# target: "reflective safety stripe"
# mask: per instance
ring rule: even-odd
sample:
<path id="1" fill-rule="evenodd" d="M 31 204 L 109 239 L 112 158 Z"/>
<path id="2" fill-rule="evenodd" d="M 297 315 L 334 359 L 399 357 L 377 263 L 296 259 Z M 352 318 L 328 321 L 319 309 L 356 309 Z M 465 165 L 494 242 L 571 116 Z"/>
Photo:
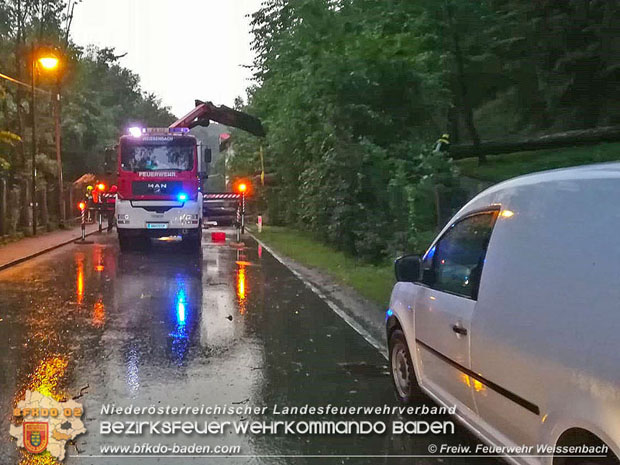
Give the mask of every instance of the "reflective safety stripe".
<path id="1" fill-rule="evenodd" d="M 204 195 L 204 199 L 206 200 L 227 199 L 239 199 L 241 195 L 234 193 L 208 193 Z"/>

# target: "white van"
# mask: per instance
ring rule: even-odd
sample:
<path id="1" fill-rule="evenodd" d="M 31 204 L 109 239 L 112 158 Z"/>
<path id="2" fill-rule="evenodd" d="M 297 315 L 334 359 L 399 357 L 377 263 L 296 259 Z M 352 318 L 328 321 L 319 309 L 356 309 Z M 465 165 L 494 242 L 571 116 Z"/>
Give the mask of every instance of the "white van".
<path id="1" fill-rule="evenodd" d="M 496 447 L 523 445 L 535 447 L 531 453 L 505 456 L 509 462 L 523 464 L 616 464 L 620 455 L 620 162 L 551 171 L 519 177 L 491 187 L 474 198 L 452 218 L 423 256 L 404 256 L 395 262 L 396 280 L 386 318 L 392 376 L 397 396 L 402 403 L 413 403 L 417 386 L 440 404 L 457 407 L 457 418 L 485 442 Z M 564 448 L 584 444 L 592 448 Z M 558 457 L 578 453 L 583 457 Z"/>

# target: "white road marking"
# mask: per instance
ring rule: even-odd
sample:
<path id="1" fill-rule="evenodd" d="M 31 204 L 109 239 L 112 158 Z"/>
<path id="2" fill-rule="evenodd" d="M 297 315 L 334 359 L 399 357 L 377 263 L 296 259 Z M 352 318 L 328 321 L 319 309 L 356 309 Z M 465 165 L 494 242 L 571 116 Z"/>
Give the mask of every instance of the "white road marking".
<path id="1" fill-rule="evenodd" d="M 257 242 L 278 261 L 288 269 L 307 287 L 319 297 L 342 319 L 371 345 L 387 360 L 389 359 L 383 348 L 381 343 L 374 337 L 354 319 L 335 303 L 331 300 L 319 289 L 313 284 L 304 278 L 300 273 L 289 266 L 286 261 L 278 255 L 275 251 L 260 240 L 253 234 L 249 233 L 252 238 Z"/>

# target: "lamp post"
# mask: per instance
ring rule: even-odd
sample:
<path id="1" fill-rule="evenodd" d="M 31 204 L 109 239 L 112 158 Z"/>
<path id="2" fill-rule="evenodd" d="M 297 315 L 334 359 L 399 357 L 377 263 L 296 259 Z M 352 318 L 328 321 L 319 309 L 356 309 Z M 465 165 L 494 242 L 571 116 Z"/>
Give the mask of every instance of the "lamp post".
<path id="1" fill-rule="evenodd" d="M 40 64 L 45 70 L 52 70 L 57 68 L 59 62 L 58 58 L 52 55 L 41 56 L 37 59 L 33 48 L 32 61 L 31 100 L 31 113 L 32 135 L 31 179 L 32 215 L 32 232 L 35 236 L 37 232 L 36 203 L 37 205 L 36 192 L 36 168 L 35 164 L 36 158 L 36 128 L 35 105 L 35 81 L 37 68 L 37 64 Z"/>
<path id="2" fill-rule="evenodd" d="M 247 185 L 243 182 L 239 184 L 238 189 L 240 191 L 241 195 L 241 231 L 242 235 L 244 233 L 245 223 L 245 197 L 247 189 Z"/>
<path id="3" fill-rule="evenodd" d="M 241 237 L 244 233 L 245 227 L 245 202 L 246 194 L 248 190 L 248 186 L 245 181 L 242 181 L 235 185 L 235 190 L 241 195 L 239 210 L 240 208 L 240 213 L 239 226 L 237 230 L 237 241 L 240 242 Z"/>
<path id="4" fill-rule="evenodd" d="M 58 197 L 59 225 L 63 227 L 66 219 L 63 192 L 63 178 L 61 152 L 61 122 L 60 118 L 61 108 L 61 91 L 60 76 L 58 76 L 56 87 L 56 93 L 54 101 L 55 138 L 55 143 L 57 167 Z"/>

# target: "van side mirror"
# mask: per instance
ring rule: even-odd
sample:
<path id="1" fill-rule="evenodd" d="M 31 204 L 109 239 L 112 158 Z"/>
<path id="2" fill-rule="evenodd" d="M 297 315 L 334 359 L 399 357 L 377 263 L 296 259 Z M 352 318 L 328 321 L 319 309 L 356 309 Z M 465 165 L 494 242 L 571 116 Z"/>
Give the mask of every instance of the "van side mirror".
<path id="1" fill-rule="evenodd" d="M 408 255 L 398 258 L 395 262 L 395 270 L 396 280 L 399 282 L 416 282 L 420 281 L 421 263 L 421 258 L 417 255 Z"/>

